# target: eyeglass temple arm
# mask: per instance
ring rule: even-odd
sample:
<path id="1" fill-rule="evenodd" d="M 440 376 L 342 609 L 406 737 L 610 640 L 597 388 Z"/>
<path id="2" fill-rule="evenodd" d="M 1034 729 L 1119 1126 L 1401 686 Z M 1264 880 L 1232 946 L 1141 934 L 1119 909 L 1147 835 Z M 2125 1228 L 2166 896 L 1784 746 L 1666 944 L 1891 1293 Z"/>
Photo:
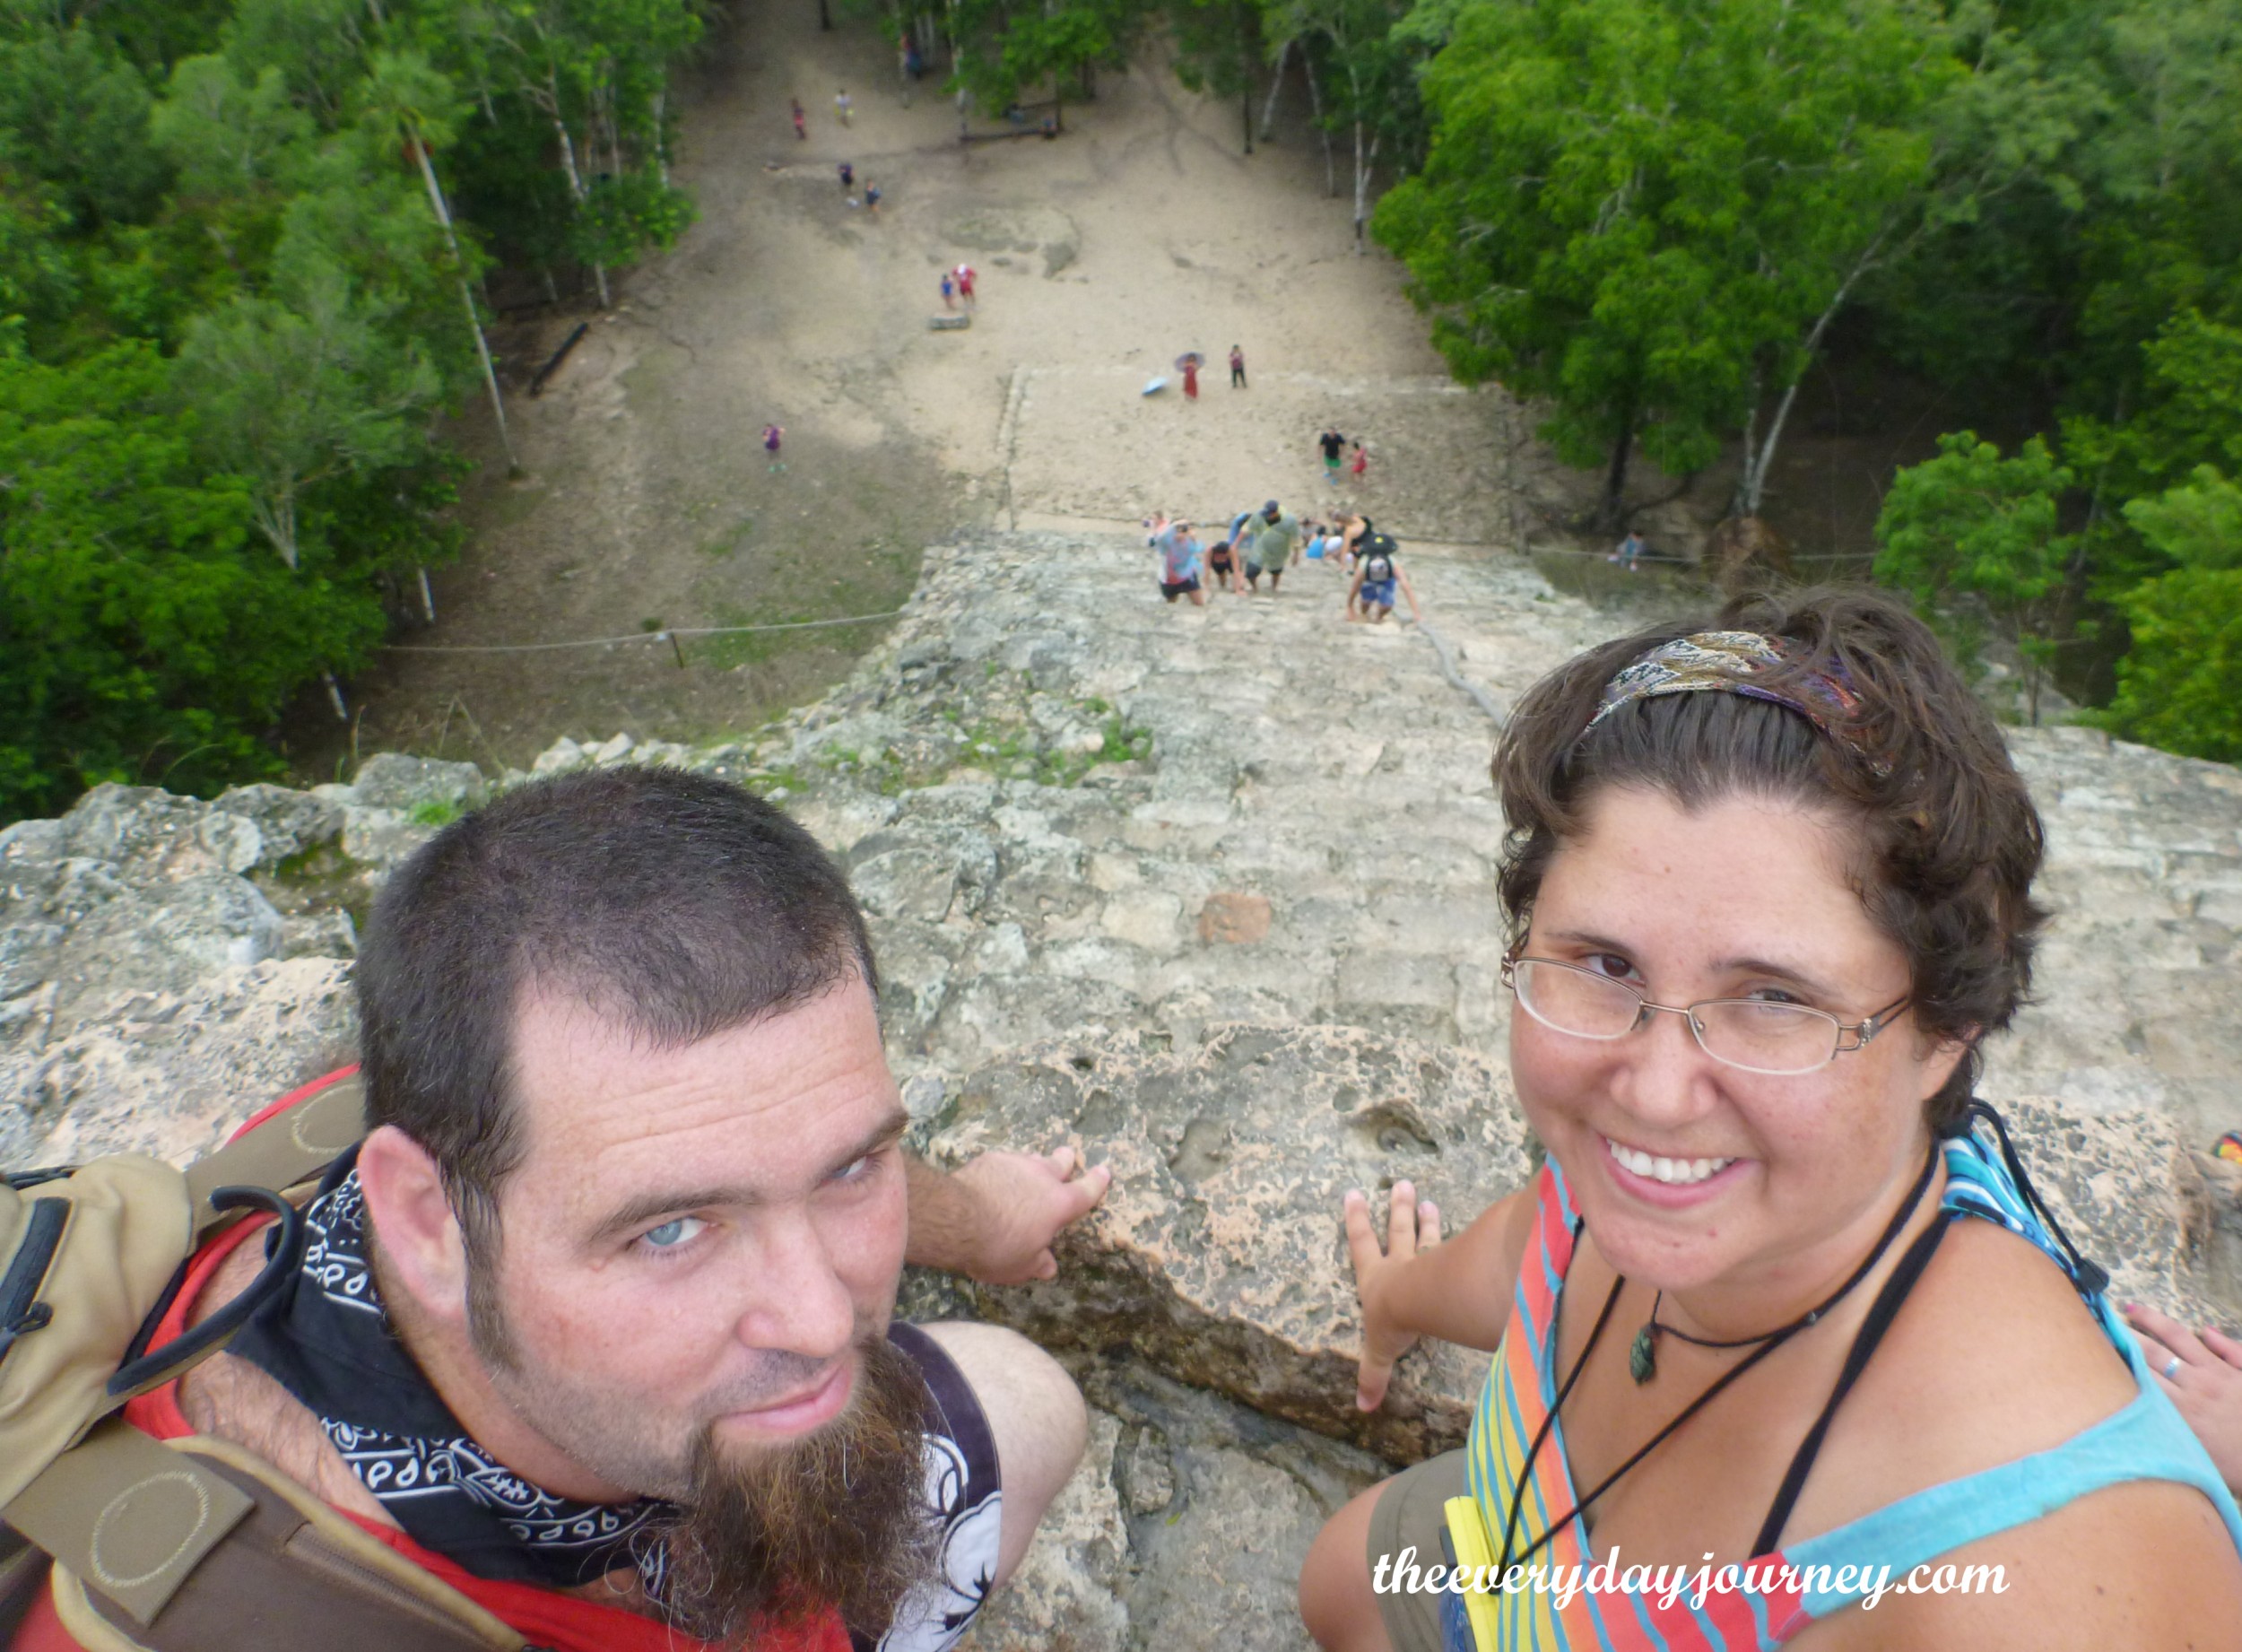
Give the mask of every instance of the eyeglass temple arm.
<path id="1" fill-rule="evenodd" d="M 1861 1022 L 1849 1026 L 1840 1023 L 1838 1054 L 1861 1049 L 1889 1025 L 1890 1020 L 1910 1001 L 1910 995 L 1906 995 L 1864 1019 Z M 1843 1041 L 1846 1035 L 1853 1035 L 1854 1041 L 1848 1044 Z"/>

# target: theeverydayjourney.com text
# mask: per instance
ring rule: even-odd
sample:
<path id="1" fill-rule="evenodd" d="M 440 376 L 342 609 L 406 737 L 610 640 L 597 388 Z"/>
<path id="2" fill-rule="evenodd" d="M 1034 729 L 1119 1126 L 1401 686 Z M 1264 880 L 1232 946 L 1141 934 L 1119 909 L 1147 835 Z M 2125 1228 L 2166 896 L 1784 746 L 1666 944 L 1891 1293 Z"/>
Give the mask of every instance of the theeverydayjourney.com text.
<path id="1" fill-rule="evenodd" d="M 1495 1566 L 1421 1564 L 1414 1544 L 1378 1559 L 1372 1580 L 1376 1593 L 1544 1594 L 1560 1611 L 1581 1595 L 1627 1595 L 1670 1608 L 1679 1600 L 1700 1609 L 1711 1595 L 1739 1593 L 1857 1596 L 1863 1610 L 1873 1609 L 1887 1595 L 1973 1593 L 2005 1594 L 2008 1589 L 2004 1566 L 1923 1562 L 1900 1574 L 1890 1565 L 1815 1563 L 1798 1567 L 1776 1558 L 1715 1566 L 1709 1552 L 1698 1565 L 1627 1563 L 1617 1546 L 1592 1564 L 1541 1562 Z"/>

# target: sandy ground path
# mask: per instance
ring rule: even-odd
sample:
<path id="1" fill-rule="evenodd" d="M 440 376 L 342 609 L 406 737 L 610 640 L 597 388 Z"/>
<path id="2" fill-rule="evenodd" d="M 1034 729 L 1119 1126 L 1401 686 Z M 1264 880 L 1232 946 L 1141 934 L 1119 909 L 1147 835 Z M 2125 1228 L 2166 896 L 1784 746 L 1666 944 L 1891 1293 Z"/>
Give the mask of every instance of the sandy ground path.
<path id="1" fill-rule="evenodd" d="M 1507 402 L 1450 387 L 1389 256 L 1352 251 L 1346 200 L 1329 198 L 1299 84 L 1288 87 L 1273 140 L 1241 155 L 1237 108 L 1186 93 L 1151 55 L 1068 114 L 1063 137 L 959 143 L 959 112 L 929 75 L 907 100 L 891 54 L 865 25 L 819 32 L 813 7 L 741 5 L 718 22 L 702 65 L 689 74 L 676 171 L 701 213 L 673 252 L 621 276 L 613 313 L 539 317 L 506 338 L 520 477 L 507 479 L 478 408 L 463 413 L 465 442 L 482 465 L 463 491 L 467 552 L 434 579 L 439 621 L 396 639 L 419 649 L 469 648 L 889 612 L 909 592 L 921 546 L 963 528 L 1064 517 L 1132 517 L 1159 507 L 1211 516 L 1276 496 L 1314 510 L 1357 496 L 1405 533 L 1494 543 Z M 871 626 L 701 641 L 677 656 L 651 639 L 541 653 L 395 653 L 354 686 L 360 750 L 410 749 L 518 764 L 561 732 L 691 738 L 747 726 L 821 690 L 880 632 Z M 1327 488 L 1312 442 L 1326 422 L 1369 441 L 1372 468 L 1361 487 Z M 963 260 L 979 272 L 979 301 L 969 330 L 934 331 L 941 272 Z M 1209 355 L 1198 402 L 1140 387 L 1188 348 Z M 591 330 L 536 400 L 526 381 L 578 318 Z M 877 218 L 849 204 L 835 170 L 844 159 L 885 192 Z M 766 422 L 784 426 L 786 471 L 771 473 L 755 439 Z M 1222 362 L 1232 343 L 1246 349 L 1250 387 L 1232 391 Z M 330 735 L 304 762 L 313 771 L 348 759 Z M 811 112 L 807 140 L 794 137 L 786 101 L 798 95 Z M 850 128 L 831 113 L 839 86 L 855 100 Z"/>

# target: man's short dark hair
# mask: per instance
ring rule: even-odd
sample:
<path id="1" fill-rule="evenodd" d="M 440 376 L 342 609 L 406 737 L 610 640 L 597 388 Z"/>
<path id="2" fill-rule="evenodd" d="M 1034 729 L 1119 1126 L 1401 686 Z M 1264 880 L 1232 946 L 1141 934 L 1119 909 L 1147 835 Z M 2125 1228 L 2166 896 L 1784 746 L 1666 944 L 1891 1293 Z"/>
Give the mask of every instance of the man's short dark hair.
<path id="1" fill-rule="evenodd" d="M 432 1156 L 474 1256 L 496 1254 L 498 1187 L 518 1164 L 524 1145 L 513 1093 L 516 1025 L 533 988 L 573 996 L 659 1048 L 676 1048 L 798 1005 L 851 978 L 878 992 L 870 937 L 844 875 L 814 839 L 778 809 L 729 782 L 666 768 L 623 767 L 534 781 L 448 826 L 392 875 L 374 905 L 356 963 L 368 1126 L 395 1125 Z"/>

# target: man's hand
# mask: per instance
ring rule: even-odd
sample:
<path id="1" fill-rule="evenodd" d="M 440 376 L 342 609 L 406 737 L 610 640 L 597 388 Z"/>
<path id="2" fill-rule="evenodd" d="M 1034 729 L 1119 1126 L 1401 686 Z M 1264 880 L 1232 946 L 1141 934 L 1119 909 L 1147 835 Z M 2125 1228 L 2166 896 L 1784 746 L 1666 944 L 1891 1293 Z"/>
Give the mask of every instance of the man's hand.
<path id="1" fill-rule="evenodd" d="M 1405 1180 L 1394 1184 L 1386 1219 L 1386 1244 L 1381 1249 L 1367 1196 L 1358 1189 L 1348 1192 L 1343 1203 L 1343 1220 L 1358 1288 L 1363 1323 L 1363 1350 L 1359 1365 L 1357 1404 L 1364 1412 L 1376 1411 L 1386 1396 L 1395 1363 L 1417 1341 L 1417 1334 L 1394 1325 L 1386 1307 L 1386 1288 L 1394 1274 L 1423 1250 L 1438 1245 L 1441 1238 L 1439 1212 L 1430 1201 L 1418 1202 L 1412 1184 Z"/>
<path id="2" fill-rule="evenodd" d="M 910 1160 L 910 1230 L 906 1259 L 915 1265 L 962 1274 L 983 1284 L 1007 1285 L 1055 1277 L 1058 1269 L 1053 1246 L 1057 1232 L 1098 1205 L 1110 1185 L 1111 1170 L 1105 1165 L 1086 1169 L 1071 1146 L 1045 1154 L 986 1152 L 949 1176 Z"/>

